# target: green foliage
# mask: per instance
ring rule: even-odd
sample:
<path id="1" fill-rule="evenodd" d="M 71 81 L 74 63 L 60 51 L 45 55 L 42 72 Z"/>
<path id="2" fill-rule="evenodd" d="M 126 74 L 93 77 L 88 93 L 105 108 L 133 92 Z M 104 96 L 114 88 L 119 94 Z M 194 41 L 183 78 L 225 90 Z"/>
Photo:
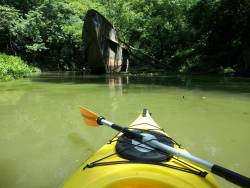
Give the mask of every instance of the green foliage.
<path id="1" fill-rule="evenodd" d="M 157 0 L 150 0 L 145 1 L 137 0 L 128 0 L 126 1 L 119 0 L 115 1 L 109 1 L 103 4 L 110 10 L 107 15 L 112 22 L 115 26 L 123 35 L 123 39 L 128 43 L 150 54 L 154 57 L 160 60 L 166 61 L 172 54 L 186 46 L 189 40 L 187 40 L 188 34 L 188 30 L 186 18 L 186 13 L 189 8 L 197 1 L 193 0 L 173 0 L 169 1 Z"/>
<path id="2" fill-rule="evenodd" d="M 16 7 L 14 8 L 18 10 L 22 13 L 26 13 L 30 10 L 39 5 L 44 1 L 42 0 L 1 0 L 1 4 L 10 5 L 8 6 Z"/>
<path id="3" fill-rule="evenodd" d="M 159 0 L 147 0 L 143 1 L 137 0 L 130 0 L 124 1 L 120 0 L 110 1 L 101 1 L 108 10 L 106 14 L 118 30 L 122 33 L 123 40 L 149 54 L 153 57 L 162 61 L 176 69 L 184 70 L 183 67 L 185 67 L 185 72 L 193 71 L 208 72 L 215 72 L 222 67 L 230 67 L 241 72 L 246 72 L 250 73 L 250 58 L 248 54 L 250 53 L 250 1 L 248 0 L 172 0 L 167 1 Z M 187 53 L 187 49 L 194 49 L 193 53 Z"/>
<path id="4" fill-rule="evenodd" d="M 4 40 L 0 44 L 0 48 L 9 53 L 15 54 L 17 53 L 25 57 L 28 61 L 37 63 L 42 66 L 47 66 L 46 63 L 39 63 L 41 58 L 44 62 L 44 55 L 50 61 L 46 60 L 45 61 L 50 63 L 49 67 L 58 67 L 58 64 L 70 64 L 75 61 L 79 61 L 76 54 L 80 53 L 82 42 L 81 35 L 82 25 L 83 23 L 80 14 L 71 7 L 68 0 L 50 0 L 32 1 L 24 0 L 23 2 L 5 1 L 5 5 L 0 5 L 0 16 L 6 18 L 0 21 L 0 31 L 4 31 L 0 35 Z M 10 5 L 20 9 L 18 10 L 8 5 Z M 30 6 L 26 6 L 27 2 Z"/>
<path id="5" fill-rule="evenodd" d="M 142 0 L 40 0 L 2 0 L 0 7 L 0 51 L 4 51 L 10 54 L 17 54 L 23 57 L 28 61 L 51 70 L 58 69 L 71 69 L 76 66 L 81 67 L 82 61 L 82 34 L 83 22 L 86 12 L 90 9 L 95 9 L 107 18 L 114 26 L 118 31 L 123 41 L 137 48 L 142 52 L 149 55 L 154 59 L 158 60 L 174 70 L 180 70 L 183 72 L 195 71 L 202 72 L 214 70 L 228 70 L 232 69 L 242 73 L 250 73 L 250 0 Z"/>
<path id="6" fill-rule="evenodd" d="M 214 69 L 217 67 L 230 67 L 237 70 L 242 73 L 250 73 L 250 60 L 247 54 L 250 53 L 250 6 L 250 0 L 202 0 L 197 3 L 190 11 L 189 18 L 190 24 L 190 28 L 193 30 L 195 38 L 194 42 L 197 48 L 201 48 L 200 53 L 203 58 L 203 61 L 210 65 L 210 68 Z"/>
<path id="7" fill-rule="evenodd" d="M 0 45 L 0 49 L 2 48 L 6 50 L 7 51 L 11 51 L 15 49 L 15 40 L 18 34 L 17 31 L 17 25 L 20 21 L 20 15 L 19 11 L 12 7 L 1 5 L 0 6 Z"/>
<path id="8" fill-rule="evenodd" d="M 32 10 L 28 12 L 19 24 L 18 27 L 20 35 L 19 41 L 17 42 L 22 43 L 24 43 L 25 51 L 28 52 L 33 53 L 40 52 L 47 49 L 45 45 L 45 40 L 44 42 L 42 34 L 44 27 L 45 29 L 46 25 L 43 21 L 43 15 L 38 11 L 32 11 Z"/>
<path id="9" fill-rule="evenodd" d="M 15 8 L 7 6 L 0 5 L 0 17 L 1 15 L 0 24 L 0 30 L 2 31 L 6 31 L 10 32 L 14 30 L 16 23 L 18 23 L 19 18 L 20 14 L 19 14 L 18 10 L 15 9 Z"/>
<path id="10" fill-rule="evenodd" d="M 27 75 L 30 73 L 35 71 L 35 69 L 31 67 L 29 67 L 20 57 L 5 55 L 7 54 L 0 53 L 0 80 L 8 80 L 15 79 L 26 76 Z"/>

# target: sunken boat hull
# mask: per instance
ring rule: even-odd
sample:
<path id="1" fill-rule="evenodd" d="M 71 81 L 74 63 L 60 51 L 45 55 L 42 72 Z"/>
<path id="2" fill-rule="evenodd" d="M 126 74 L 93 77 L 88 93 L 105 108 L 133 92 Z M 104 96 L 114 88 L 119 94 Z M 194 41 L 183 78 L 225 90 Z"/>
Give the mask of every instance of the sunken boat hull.
<path id="1" fill-rule="evenodd" d="M 118 73 L 122 71 L 128 71 L 128 51 L 125 45 L 121 43 L 119 39 L 116 31 L 113 27 L 111 23 L 103 16 L 95 10 L 89 10 L 86 15 L 83 30 L 84 54 L 85 59 L 87 67 L 91 69 L 91 72 L 96 73 Z"/>

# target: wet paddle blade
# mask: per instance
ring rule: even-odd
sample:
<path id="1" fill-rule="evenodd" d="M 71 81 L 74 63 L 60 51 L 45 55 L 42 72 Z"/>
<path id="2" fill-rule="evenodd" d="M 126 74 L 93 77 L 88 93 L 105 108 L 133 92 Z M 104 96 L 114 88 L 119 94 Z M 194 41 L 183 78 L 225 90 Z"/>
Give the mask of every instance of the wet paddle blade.
<path id="1" fill-rule="evenodd" d="M 90 126 L 99 126 L 97 122 L 97 118 L 100 116 L 91 111 L 86 108 L 82 107 L 80 107 L 80 112 L 81 114 L 84 118 L 86 124 Z"/>

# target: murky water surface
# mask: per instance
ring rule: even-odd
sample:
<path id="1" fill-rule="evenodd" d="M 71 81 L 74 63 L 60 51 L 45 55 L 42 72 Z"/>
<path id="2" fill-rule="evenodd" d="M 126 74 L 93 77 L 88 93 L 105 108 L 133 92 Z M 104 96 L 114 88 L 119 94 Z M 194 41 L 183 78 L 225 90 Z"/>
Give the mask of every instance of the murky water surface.
<path id="1" fill-rule="evenodd" d="M 0 83 L 0 147 L 1 151 L 0 160 L 0 188 L 54 188 L 59 186 L 80 164 L 113 136 L 115 132 L 104 127 L 98 128 L 93 128 L 85 126 L 79 112 L 79 106 L 83 105 L 103 115 L 108 119 L 123 125 L 129 125 L 146 106 L 153 114 L 153 118 L 174 138 L 191 152 L 196 155 L 246 175 L 250 177 L 250 165 L 249 161 L 250 151 L 250 79 L 244 78 L 202 77 L 195 76 L 191 77 L 175 76 L 154 77 L 116 76 L 90 76 L 72 73 L 45 73 L 36 77 L 16 81 Z M 236 187 L 218 178 L 223 187 L 231 188 Z"/>

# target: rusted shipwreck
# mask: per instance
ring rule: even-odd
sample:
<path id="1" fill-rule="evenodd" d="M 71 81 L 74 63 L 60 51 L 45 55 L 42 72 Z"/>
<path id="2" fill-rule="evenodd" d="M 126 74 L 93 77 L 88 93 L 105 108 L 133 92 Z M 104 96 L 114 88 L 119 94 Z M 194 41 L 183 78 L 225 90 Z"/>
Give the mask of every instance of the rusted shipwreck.
<path id="1" fill-rule="evenodd" d="M 120 41 L 116 31 L 110 22 L 103 16 L 95 10 L 92 9 L 87 12 L 84 22 L 83 31 L 84 55 L 84 59 L 86 63 L 86 67 L 90 69 L 92 73 L 100 74 L 101 73 L 111 73 L 128 72 L 129 58 L 128 48 Z"/>

